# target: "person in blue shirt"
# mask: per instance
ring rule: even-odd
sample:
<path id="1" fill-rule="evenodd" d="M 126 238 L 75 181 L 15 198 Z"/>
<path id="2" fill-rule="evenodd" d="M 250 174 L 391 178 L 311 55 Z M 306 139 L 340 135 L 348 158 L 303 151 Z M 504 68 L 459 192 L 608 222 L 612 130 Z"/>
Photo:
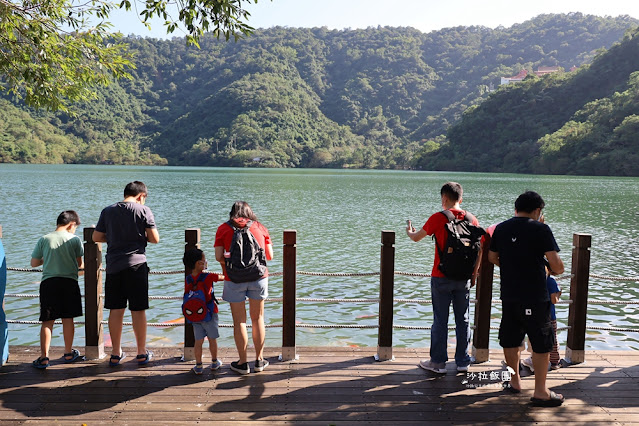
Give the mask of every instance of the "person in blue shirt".
<path id="1" fill-rule="evenodd" d="M 546 283 L 551 303 L 550 311 L 551 313 L 551 322 L 553 330 L 555 342 L 551 351 L 550 352 L 550 362 L 549 366 L 550 370 L 556 370 L 561 367 L 557 336 L 557 324 L 555 307 L 554 305 L 559 301 L 561 294 L 561 290 L 556 281 L 552 276 L 548 275 Z M 530 357 L 521 361 L 528 368 L 534 373 L 534 366 L 532 361 L 532 357 Z"/>
<path id="2" fill-rule="evenodd" d="M 8 326 L 4 309 L 4 297 L 6 289 L 6 272 L 7 272 L 5 252 L 1 240 L 0 241 L 0 366 L 4 365 L 8 360 L 9 355 L 8 340 Z"/>

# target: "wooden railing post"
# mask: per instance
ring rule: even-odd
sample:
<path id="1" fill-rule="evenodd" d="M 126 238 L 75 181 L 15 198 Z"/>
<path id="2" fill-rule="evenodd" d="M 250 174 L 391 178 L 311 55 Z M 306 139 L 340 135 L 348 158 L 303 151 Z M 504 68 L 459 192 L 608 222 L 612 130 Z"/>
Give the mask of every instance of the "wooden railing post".
<path id="1" fill-rule="evenodd" d="M 84 245 L 84 283 L 85 305 L 85 355 L 86 359 L 100 359 L 105 357 L 102 320 L 103 320 L 103 294 L 102 273 L 101 269 L 102 261 L 102 243 L 97 243 L 93 241 L 93 237 L 94 227 L 86 227 L 83 229 Z"/>
<path id="2" fill-rule="evenodd" d="M 479 275 L 476 282 L 476 299 L 474 325 L 472 353 L 475 361 L 479 363 L 489 361 L 490 322 L 491 314 L 494 266 L 488 259 L 488 255 L 491 238 L 487 233 L 484 238 Z"/>
<path id="3" fill-rule="evenodd" d="M 195 341 L 194 333 L 192 324 L 186 323 L 185 319 L 184 330 L 184 352 L 182 360 L 185 361 L 190 361 L 195 359 L 194 349 Z M 185 253 L 189 250 L 196 248 L 200 248 L 201 232 L 199 228 L 190 228 L 185 230 Z M 192 269 L 185 266 L 185 277 L 192 273 Z"/>
<path id="4" fill-rule="evenodd" d="M 295 335 L 296 331 L 296 230 L 284 230 L 283 235 L 283 310 L 282 352 L 281 361 L 287 361 L 297 360 Z"/>
<path id="5" fill-rule="evenodd" d="M 573 246 L 572 255 L 570 297 L 572 301 L 569 308 L 568 324 L 570 327 L 568 331 L 566 348 L 565 353 L 565 360 L 570 364 L 575 364 L 584 362 L 585 358 L 585 341 L 587 310 L 588 293 L 590 266 L 590 257 L 591 235 L 575 233 L 573 236 Z"/>
<path id="6" fill-rule="evenodd" d="M 378 344 L 377 353 L 374 358 L 379 361 L 393 360 L 392 336 L 393 328 L 394 285 L 395 253 L 395 231 L 382 231 L 381 238 L 380 280 L 379 320 L 378 335 Z"/>

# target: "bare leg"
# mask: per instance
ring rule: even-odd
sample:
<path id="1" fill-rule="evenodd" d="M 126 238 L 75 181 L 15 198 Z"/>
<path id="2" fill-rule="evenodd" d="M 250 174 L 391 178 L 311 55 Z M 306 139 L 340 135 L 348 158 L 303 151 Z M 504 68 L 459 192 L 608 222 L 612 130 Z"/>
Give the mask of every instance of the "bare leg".
<path id="1" fill-rule="evenodd" d="M 147 325 L 146 313 L 145 309 L 140 311 L 131 311 L 133 329 L 136 340 L 137 348 L 137 355 L 146 355 L 146 347 Z"/>
<path id="2" fill-rule="evenodd" d="M 202 364 L 203 345 L 204 339 L 199 339 L 201 340 L 196 340 L 194 346 L 194 353 L 196 364 Z"/>
<path id="3" fill-rule="evenodd" d="M 511 379 L 510 381 L 511 385 L 514 389 L 521 390 L 521 384 L 519 372 L 520 353 L 521 347 L 516 347 L 514 348 L 503 348 L 506 364 L 514 370 L 514 373 L 511 374 Z"/>
<path id="4" fill-rule="evenodd" d="M 54 324 L 54 319 L 49 321 L 43 321 L 41 327 L 40 337 L 41 357 L 49 357 L 49 352 L 52 335 L 52 331 Z M 48 361 L 47 361 L 42 364 L 48 364 Z"/>
<path id="5" fill-rule="evenodd" d="M 246 314 L 245 302 L 232 302 L 230 303 L 234 326 L 234 338 L 239 357 L 238 363 L 242 364 L 247 362 L 247 354 L 248 338 L 246 324 L 247 319 Z"/>
<path id="6" fill-rule="evenodd" d="M 256 355 L 256 360 L 263 360 L 263 351 L 265 340 L 264 308 L 264 300 L 257 300 L 249 299 L 249 307 L 252 324 L 252 334 Z"/>
<path id="7" fill-rule="evenodd" d="M 546 381 L 548 369 L 548 365 L 550 361 L 550 353 L 537 353 L 533 352 L 532 356 L 533 364 L 535 371 L 535 388 L 533 397 L 546 400 L 550 398 L 550 390 L 546 386 Z M 558 397 L 562 397 L 559 393 Z"/>
<path id="8" fill-rule="evenodd" d="M 63 318 L 62 320 L 64 341 L 65 349 L 64 353 L 71 353 L 73 344 L 75 328 L 74 327 L 74 318 Z"/>
<path id="9" fill-rule="evenodd" d="M 111 309 L 109 315 L 108 324 L 112 342 L 112 355 L 118 356 L 118 357 L 122 355 L 121 341 L 123 325 L 123 321 L 125 309 Z"/>
<path id="10" fill-rule="evenodd" d="M 212 362 L 215 362 L 218 358 L 218 348 L 217 341 L 216 339 L 208 338 L 209 346 Z"/>

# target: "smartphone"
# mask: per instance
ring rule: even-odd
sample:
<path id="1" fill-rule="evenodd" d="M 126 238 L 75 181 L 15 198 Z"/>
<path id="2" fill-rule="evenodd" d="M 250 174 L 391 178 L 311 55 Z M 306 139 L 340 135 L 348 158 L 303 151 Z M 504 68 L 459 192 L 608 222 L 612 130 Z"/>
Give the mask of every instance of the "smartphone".
<path id="1" fill-rule="evenodd" d="M 412 223 L 410 219 L 407 219 L 406 221 L 407 229 L 411 231 L 412 232 L 414 232 L 414 227 L 413 229 Z"/>

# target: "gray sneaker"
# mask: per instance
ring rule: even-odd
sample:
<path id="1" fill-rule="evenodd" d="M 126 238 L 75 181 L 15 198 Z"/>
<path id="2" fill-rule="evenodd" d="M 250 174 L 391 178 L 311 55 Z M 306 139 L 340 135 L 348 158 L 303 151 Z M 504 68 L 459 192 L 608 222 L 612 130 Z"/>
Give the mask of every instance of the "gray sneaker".
<path id="1" fill-rule="evenodd" d="M 433 360 L 421 360 L 418 365 L 422 368 L 429 371 L 439 374 L 446 374 L 447 372 L 446 368 L 445 363 L 435 363 L 431 361 Z"/>
<path id="2" fill-rule="evenodd" d="M 269 366 L 270 363 L 265 359 L 261 359 L 263 360 L 256 360 L 254 365 L 254 369 L 256 372 L 260 372 L 264 370 L 265 368 Z"/>

